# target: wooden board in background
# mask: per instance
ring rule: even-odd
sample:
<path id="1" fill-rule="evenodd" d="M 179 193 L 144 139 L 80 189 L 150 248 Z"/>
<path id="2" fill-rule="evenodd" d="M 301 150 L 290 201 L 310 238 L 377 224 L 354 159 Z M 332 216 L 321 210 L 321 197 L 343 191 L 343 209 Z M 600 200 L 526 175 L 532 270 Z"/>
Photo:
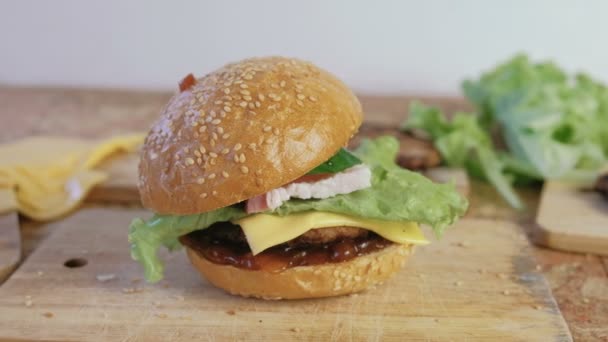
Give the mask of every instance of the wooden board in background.
<path id="1" fill-rule="evenodd" d="M 539 243 L 553 248 L 570 251 L 608 255 L 608 201 L 598 193 L 581 189 L 580 185 L 554 181 L 547 181 L 544 185 L 536 220 L 539 231 L 537 238 Z"/>
<path id="2" fill-rule="evenodd" d="M 39 246 L 19 269 L 0 289 L 0 339 L 119 340 L 139 341 L 170 340 L 288 340 L 297 338 L 308 340 L 436 340 L 477 341 L 500 340 L 535 341 L 570 341 L 571 337 L 544 278 L 538 271 L 526 238 L 514 224 L 497 221 L 464 219 L 446 234 L 442 240 L 418 249 L 403 271 L 383 285 L 359 295 L 328 299 L 270 302 L 230 296 L 201 280 L 181 252 L 169 255 L 165 280 L 155 285 L 143 284 L 141 267 L 130 259 L 126 238 L 127 226 L 133 217 L 150 215 L 144 211 L 107 208 L 84 210 L 59 223 L 51 236 Z M 67 268 L 63 263 L 74 258 L 88 261 L 83 267 Z M 96 277 L 102 274 L 115 274 L 115 279 L 100 282 Z"/>
<path id="3" fill-rule="evenodd" d="M 21 260 L 22 251 L 19 221 L 14 194 L 10 191 L 5 189 L 0 189 L 0 284 L 11 274 Z"/>

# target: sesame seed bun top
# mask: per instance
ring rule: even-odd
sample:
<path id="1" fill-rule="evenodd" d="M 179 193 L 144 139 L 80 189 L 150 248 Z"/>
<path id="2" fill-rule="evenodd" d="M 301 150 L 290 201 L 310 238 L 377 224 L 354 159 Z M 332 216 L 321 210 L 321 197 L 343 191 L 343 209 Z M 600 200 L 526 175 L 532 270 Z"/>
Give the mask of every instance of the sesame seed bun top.
<path id="1" fill-rule="evenodd" d="M 184 80 L 183 90 L 173 96 L 150 131 L 143 146 L 139 168 L 139 189 L 143 205 L 161 214 L 187 214 L 202 213 L 243 201 L 295 180 L 328 159 L 347 143 L 356 132 L 362 121 L 361 105 L 350 89 L 334 76 L 308 62 L 280 57 L 247 59 L 227 66 L 195 80 Z"/>

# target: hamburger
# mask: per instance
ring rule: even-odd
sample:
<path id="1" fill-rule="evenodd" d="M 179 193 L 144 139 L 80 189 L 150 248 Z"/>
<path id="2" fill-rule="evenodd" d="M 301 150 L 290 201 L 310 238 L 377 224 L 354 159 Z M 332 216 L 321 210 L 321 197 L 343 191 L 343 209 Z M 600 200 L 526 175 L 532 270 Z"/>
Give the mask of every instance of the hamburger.
<path id="1" fill-rule="evenodd" d="M 129 238 L 133 258 L 142 263 L 147 281 L 156 282 L 163 278 L 164 265 L 156 253 L 163 246 L 171 250 L 184 246 L 193 265 L 210 283 L 235 295 L 268 299 L 292 299 L 334 296 L 357 292 L 384 281 L 400 269 L 413 251 L 414 246 L 428 243 L 420 229 L 419 224 L 428 225 L 439 234 L 465 212 L 468 205 L 451 184 L 436 184 L 416 173 L 400 168 L 395 162 L 399 146 L 396 139 L 387 136 L 365 141 L 354 151 L 344 149 L 363 121 L 362 107 L 353 92 L 333 75 L 308 62 L 283 57 L 250 58 L 227 65 L 202 77 L 186 76 L 148 134 L 141 152 L 138 187 L 143 205 L 156 213 L 149 220 L 135 219 L 130 226 Z"/>

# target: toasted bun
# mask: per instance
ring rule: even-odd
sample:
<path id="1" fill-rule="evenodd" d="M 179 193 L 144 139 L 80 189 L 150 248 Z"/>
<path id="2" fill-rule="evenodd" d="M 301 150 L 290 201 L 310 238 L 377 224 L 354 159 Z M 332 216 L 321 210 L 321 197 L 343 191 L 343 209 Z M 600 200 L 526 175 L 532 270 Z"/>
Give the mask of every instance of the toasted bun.
<path id="1" fill-rule="evenodd" d="M 247 297 L 255 297 L 265 299 L 298 299 L 324 297 L 344 295 L 358 292 L 380 283 L 389 278 L 404 265 L 408 257 L 413 251 L 413 245 L 391 245 L 383 250 L 358 257 L 347 262 L 322 264 L 324 265 L 294 267 L 278 273 L 240 269 L 232 266 L 215 264 L 209 261 L 190 248 L 186 247 L 188 256 L 195 267 L 206 279 L 214 285 L 232 294 Z"/>
<path id="2" fill-rule="evenodd" d="M 356 97 L 346 85 L 329 73 L 307 62 L 279 57 L 270 57 L 244 60 L 224 67 L 196 80 L 193 86 L 173 96 L 146 138 L 139 167 L 139 189 L 143 205 L 161 214 L 190 214 L 206 212 L 242 201 L 283 185 L 298 178 L 328 159 L 355 134 L 362 121 L 362 109 Z"/>

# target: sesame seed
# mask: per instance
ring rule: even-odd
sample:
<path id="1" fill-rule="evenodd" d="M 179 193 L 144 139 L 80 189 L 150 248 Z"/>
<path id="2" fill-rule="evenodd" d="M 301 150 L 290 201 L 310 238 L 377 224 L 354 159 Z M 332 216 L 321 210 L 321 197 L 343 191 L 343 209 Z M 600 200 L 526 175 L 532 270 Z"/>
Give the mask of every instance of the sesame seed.
<path id="1" fill-rule="evenodd" d="M 239 163 L 239 157 L 236 153 L 233 158 L 233 159 L 235 163 Z"/>
<path id="2" fill-rule="evenodd" d="M 230 93 L 230 89 L 229 88 L 225 88 L 224 91 L 225 94 L 229 94 Z"/>
<path id="3" fill-rule="evenodd" d="M 186 158 L 185 161 L 187 165 L 192 165 L 196 162 L 191 158 Z"/>
<path id="4" fill-rule="evenodd" d="M 304 88 L 301 84 L 296 84 L 296 89 L 301 90 Z"/>
<path id="5" fill-rule="evenodd" d="M 255 101 L 255 105 L 258 109 L 259 108 L 261 107 L 261 103 L 259 101 Z"/>
<path id="6" fill-rule="evenodd" d="M 220 117 L 225 118 L 226 116 L 226 112 L 225 111 L 221 111 L 220 116 Z"/>
<path id="7" fill-rule="evenodd" d="M 189 151 L 190 151 L 188 147 L 185 147 L 184 150 L 185 153 L 189 153 Z"/>
<path id="8" fill-rule="evenodd" d="M 198 165 L 201 165 L 202 161 L 202 160 L 200 157 L 196 159 L 198 160 L 196 161 Z"/>
<path id="9" fill-rule="evenodd" d="M 198 131 L 201 133 L 205 132 L 207 128 L 206 126 L 202 126 L 200 127 L 199 127 Z"/>
<path id="10" fill-rule="evenodd" d="M 216 144 L 216 140 L 215 139 L 211 139 L 210 144 L 213 148 Z"/>
<path id="11" fill-rule="evenodd" d="M 190 102 L 190 105 L 194 105 L 196 103 L 196 99 L 192 99 Z"/>
<path id="12" fill-rule="evenodd" d="M 227 106 L 224 106 L 223 109 L 225 112 L 231 112 L 231 107 Z"/>
<path id="13" fill-rule="evenodd" d="M 228 172 L 224 171 L 222 171 L 222 175 L 224 178 L 228 178 L 229 176 Z"/>
<path id="14" fill-rule="evenodd" d="M 250 95 L 250 92 L 247 90 L 242 90 L 241 89 L 240 94 L 245 95 Z"/>
<path id="15" fill-rule="evenodd" d="M 214 196 L 218 194 L 218 192 L 214 190 L 213 192 L 212 190 L 212 195 L 214 195 Z"/>
<path id="16" fill-rule="evenodd" d="M 214 152 L 210 152 L 209 154 L 212 158 L 216 158 L 218 155 Z"/>
<path id="17" fill-rule="evenodd" d="M 248 88 L 248 85 L 244 83 L 241 83 L 240 85 L 240 89 L 241 88 L 245 89 Z"/>
<path id="18" fill-rule="evenodd" d="M 203 184 L 205 181 L 205 179 L 201 177 L 202 178 L 198 178 L 197 181 L 198 184 Z"/>
<path id="19" fill-rule="evenodd" d="M 271 87 L 277 89 L 275 88 L 279 88 L 279 87 L 276 83 L 273 83 L 270 85 Z"/>
<path id="20" fill-rule="evenodd" d="M 249 114 L 253 115 L 257 115 L 258 114 L 254 111 L 249 111 Z"/>
<path id="21" fill-rule="evenodd" d="M 195 121 L 194 123 L 193 121 L 191 125 L 194 127 L 198 126 L 198 122 Z"/>
<path id="22" fill-rule="evenodd" d="M 248 107 L 247 106 L 247 102 L 245 101 L 241 101 L 239 105 L 244 108 Z"/>
<path id="23" fill-rule="evenodd" d="M 216 175 L 215 173 L 211 173 L 208 177 L 209 179 L 213 179 L 217 176 Z"/>
<path id="24" fill-rule="evenodd" d="M 304 105 L 304 103 L 300 100 L 296 100 L 296 102 L 299 106 L 303 107 Z"/>
<path id="25" fill-rule="evenodd" d="M 272 93 L 268 94 L 269 99 L 270 98 L 274 98 L 278 96 L 277 95 L 273 93 Z"/>
<path id="26" fill-rule="evenodd" d="M 199 148 L 199 149 L 202 154 L 206 153 L 206 151 L 205 147 L 201 145 Z"/>
<path id="27" fill-rule="evenodd" d="M 218 136 L 216 132 L 213 132 L 211 133 L 212 137 L 213 140 L 217 140 L 218 138 Z"/>
<path id="28" fill-rule="evenodd" d="M 210 113 L 210 117 L 213 118 L 215 118 L 217 115 L 215 111 L 213 109 Z"/>
<path id="29" fill-rule="evenodd" d="M 230 134 L 228 133 L 224 134 L 222 136 L 223 139 L 226 139 L 230 137 Z"/>
<path id="30" fill-rule="evenodd" d="M 309 96 L 309 100 L 313 102 L 316 102 L 317 100 L 317 98 L 313 96 Z"/>
<path id="31" fill-rule="evenodd" d="M 251 80 L 253 77 L 250 75 L 245 75 L 243 78 L 246 80 Z"/>
<path id="32" fill-rule="evenodd" d="M 272 130 L 272 127 L 271 126 L 267 126 L 263 128 L 264 133 L 265 132 L 268 132 Z"/>
<path id="33" fill-rule="evenodd" d="M 239 151 L 242 147 L 243 146 L 239 143 L 237 143 L 234 147 L 234 151 Z"/>
<path id="34" fill-rule="evenodd" d="M 279 129 L 278 128 L 274 128 L 273 132 L 275 136 L 276 135 L 279 135 Z"/>
<path id="35" fill-rule="evenodd" d="M 247 95 L 243 96 L 243 99 L 246 101 L 252 101 L 253 98 L 251 97 L 252 96 Z"/>
<path id="36" fill-rule="evenodd" d="M 221 121 L 220 119 L 215 119 L 210 122 L 215 125 L 216 125 L 222 122 Z"/>
<path id="37" fill-rule="evenodd" d="M 229 149 L 228 148 L 224 148 L 221 152 L 223 155 L 224 153 L 224 155 L 229 153 Z"/>
<path id="38" fill-rule="evenodd" d="M 208 162 L 212 165 L 216 165 L 216 160 L 217 159 L 213 158 Z"/>
<path id="39" fill-rule="evenodd" d="M 243 153 L 241 153 L 239 157 L 239 161 L 242 163 L 244 163 L 246 160 L 245 154 Z"/>
<path id="40" fill-rule="evenodd" d="M 265 96 L 262 94 L 258 94 L 258 97 L 260 101 L 264 101 L 265 100 Z"/>
<path id="41" fill-rule="evenodd" d="M 244 166 L 240 166 L 242 167 L 240 169 L 243 174 L 247 174 L 249 171 L 248 167 Z"/>
<path id="42" fill-rule="evenodd" d="M 195 156 L 200 157 L 201 157 L 201 153 L 197 150 L 194 151 Z"/>
<path id="43" fill-rule="evenodd" d="M 265 140 L 266 145 L 267 144 L 271 144 L 272 142 L 271 138 L 269 138 Z"/>
<path id="44" fill-rule="evenodd" d="M 280 82 L 280 87 L 285 87 L 286 83 L 284 80 Z"/>
<path id="45" fill-rule="evenodd" d="M 262 174 L 262 170 L 256 170 L 255 173 L 256 175 L 261 176 Z"/>
<path id="46" fill-rule="evenodd" d="M 274 98 L 273 97 L 273 101 L 277 102 L 281 100 L 281 98 L 282 97 L 278 96 Z"/>
<path id="47" fill-rule="evenodd" d="M 208 195 L 207 193 L 203 193 L 202 194 L 201 193 L 199 197 L 201 198 L 205 198 L 209 196 Z"/>
<path id="48" fill-rule="evenodd" d="M 254 103 L 249 103 L 248 105 L 249 109 L 254 109 L 255 107 Z"/>
<path id="49" fill-rule="evenodd" d="M 216 100 L 215 102 L 214 100 L 214 104 L 218 105 L 223 103 L 224 102 L 220 100 Z"/>
<path id="50" fill-rule="evenodd" d="M 305 95 L 301 94 L 297 94 L 297 98 L 300 100 L 304 100 L 306 97 Z"/>
<path id="51" fill-rule="evenodd" d="M 255 150 L 256 146 L 256 144 L 254 143 L 250 143 L 248 146 L 249 149 Z"/>

